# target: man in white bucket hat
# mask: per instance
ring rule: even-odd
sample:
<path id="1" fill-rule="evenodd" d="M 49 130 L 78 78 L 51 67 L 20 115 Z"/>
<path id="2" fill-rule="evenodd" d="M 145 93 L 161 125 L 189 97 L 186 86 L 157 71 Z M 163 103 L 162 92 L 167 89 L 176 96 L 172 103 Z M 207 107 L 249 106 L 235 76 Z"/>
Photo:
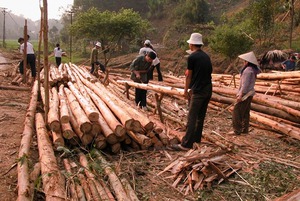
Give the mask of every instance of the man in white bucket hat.
<path id="1" fill-rule="evenodd" d="M 242 133 L 248 134 L 249 130 L 250 112 L 251 104 L 253 97 L 255 93 L 255 89 L 254 88 L 257 75 L 260 71 L 258 66 L 259 64 L 255 55 L 253 51 L 237 56 L 244 61 L 243 67 L 240 73 L 240 83 L 238 91 L 236 97 L 236 103 L 234 104 L 234 108 L 232 113 L 232 117 L 233 131 L 229 132 L 229 134 L 234 134 L 239 135 Z"/>
<path id="2" fill-rule="evenodd" d="M 192 33 L 189 40 L 187 40 L 190 50 L 190 54 L 187 59 L 187 69 L 185 74 L 186 76 L 184 92 L 185 97 L 189 100 L 189 109 L 187 127 L 186 133 L 182 140 L 181 144 L 172 145 L 171 148 L 175 150 L 187 150 L 193 148 L 193 143 L 200 143 L 201 141 L 204 120 L 205 118 L 207 109 L 212 93 L 212 83 L 211 79 L 212 69 L 212 64 L 210 58 L 202 49 L 203 44 L 202 37 L 201 33 Z"/>
<path id="3" fill-rule="evenodd" d="M 90 73 L 93 74 L 98 71 L 96 67 L 96 66 L 100 66 L 101 71 L 104 72 L 105 72 L 105 66 L 98 61 L 98 49 L 102 48 L 101 47 L 101 43 L 99 42 L 97 42 L 93 48 L 91 52 L 90 60 L 91 64 L 91 69 Z M 98 76 L 98 73 L 97 74 Z"/>

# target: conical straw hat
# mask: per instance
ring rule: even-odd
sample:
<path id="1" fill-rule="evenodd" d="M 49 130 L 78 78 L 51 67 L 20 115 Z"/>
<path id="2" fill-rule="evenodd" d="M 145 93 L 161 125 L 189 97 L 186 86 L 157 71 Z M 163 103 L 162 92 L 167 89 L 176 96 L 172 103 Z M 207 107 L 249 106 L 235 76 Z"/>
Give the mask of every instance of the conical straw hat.
<path id="1" fill-rule="evenodd" d="M 244 60 L 254 64 L 258 66 L 259 65 L 256 57 L 253 51 L 237 56 L 240 58 Z"/>

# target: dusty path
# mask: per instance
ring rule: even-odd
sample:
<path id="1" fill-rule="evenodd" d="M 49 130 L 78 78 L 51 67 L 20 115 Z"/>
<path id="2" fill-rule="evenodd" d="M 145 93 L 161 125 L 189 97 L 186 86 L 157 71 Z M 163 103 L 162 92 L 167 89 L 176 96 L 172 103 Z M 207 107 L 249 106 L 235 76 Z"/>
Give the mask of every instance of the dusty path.
<path id="1" fill-rule="evenodd" d="M 0 190 L 1 200 L 8 201 L 15 200 L 17 196 L 16 186 L 17 182 L 17 170 L 16 165 L 21 136 L 23 130 L 23 126 L 24 118 L 29 101 L 30 97 L 30 92 L 5 90 L 1 90 L 0 93 Z M 5 77 L 5 72 L 11 68 L 11 65 L 1 65 L 3 63 L 8 63 L 7 58 L 6 60 L 0 52 L 0 86 L 1 85 L 10 85 L 11 77 Z"/>

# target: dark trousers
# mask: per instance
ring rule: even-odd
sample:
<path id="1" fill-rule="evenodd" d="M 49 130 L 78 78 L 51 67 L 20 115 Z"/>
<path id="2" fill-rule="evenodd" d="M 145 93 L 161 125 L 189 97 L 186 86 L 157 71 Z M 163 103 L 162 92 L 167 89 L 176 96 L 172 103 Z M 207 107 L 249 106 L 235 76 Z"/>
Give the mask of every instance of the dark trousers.
<path id="1" fill-rule="evenodd" d="M 61 65 L 62 58 L 60 57 L 55 57 L 57 67 L 59 67 L 60 63 Z"/>
<path id="2" fill-rule="evenodd" d="M 102 72 L 105 72 L 105 66 L 99 62 L 95 62 L 91 64 L 91 69 L 90 73 L 93 74 L 95 70 L 95 65 L 99 65 Z"/>
<path id="3" fill-rule="evenodd" d="M 250 113 L 251 104 L 253 97 L 252 95 L 245 100 L 236 104 L 234 107 L 232 114 L 232 121 L 234 132 L 237 134 L 244 133 L 248 133 L 249 129 Z"/>
<path id="4" fill-rule="evenodd" d="M 197 93 L 192 94 L 189 105 L 189 109 L 187 127 L 186 133 L 182 140 L 181 145 L 184 147 L 188 148 L 192 148 L 194 142 L 200 143 L 201 141 L 203 127 L 204 121 L 206 115 L 208 104 L 210 100 L 212 93 L 212 85 L 210 84 L 202 89 L 201 93 Z"/>
<path id="5" fill-rule="evenodd" d="M 152 65 L 148 72 L 148 78 L 149 80 L 153 80 L 153 76 L 154 68 L 156 68 L 158 75 L 158 81 L 163 81 L 163 79 L 162 74 L 160 68 L 160 63 L 157 64 L 157 65 L 153 67 Z"/>
<path id="6" fill-rule="evenodd" d="M 30 65 L 31 71 L 31 73 L 32 77 L 36 77 L 36 59 L 34 54 L 27 54 L 27 65 Z M 22 60 L 19 65 L 19 70 L 21 74 L 24 74 L 24 61 Z"/>
<path id="7" fill-rule="evenodd" d="M 146 105 L 146 100 L 147 90 L 136 88 L 135 89 L 135 101 L 136 105 L 139 105 L 141 107 L 145 107 Z"/>

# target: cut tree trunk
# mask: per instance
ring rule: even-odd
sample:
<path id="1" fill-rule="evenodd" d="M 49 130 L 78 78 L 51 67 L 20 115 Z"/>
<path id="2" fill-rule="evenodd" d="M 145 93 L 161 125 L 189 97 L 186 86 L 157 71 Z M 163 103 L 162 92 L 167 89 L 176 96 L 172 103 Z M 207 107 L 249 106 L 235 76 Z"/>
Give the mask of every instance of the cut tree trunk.
<path id="1" fill-rule="evenodd" d="M 87 116 L 90 121 L 96 121 L 99 117 L 99 111 L 95 108 L 94 104 L 93 104 L 83 96 L 80 92 L 74 85 L 72 82 L 68 82 L 68 85 L 70 89 L 73 93 L 73 94 L 76 98 L 78 102 L 82 108 L 85 112 Z"/>
<path id="2" fill-rule="evenodd" d="M 105 172 L 109 179 L 109 181 L 115 193 L 115 195 L 118 201 L 127 201 L 131 199 L 127 196 L 127 195 L 121 182 L 109 164 L 104 158 L 101 153 L 95 150 L 95 155 L 96 153 L 97 158 L 100 162 L 99 164 L 102 166 Z"/>
<path id="3" fill-rule="evenodd" d="M 85 90 L 87 90 L 90 96 L 93 100 L 95 104 L 98 108 L 102 115 L 102 116 L 105 120 L 109 126 L 114 132 L 117 136 L 121 137 L 121 136 L 125 135 L 126 131 L 125 129 L 115 116 L 102 100 L 101 98 L 96 95 L 93 91 L 88 88 Z"/>
<path id="4" fill-rule="evenodd" d="M 32 140 L 32 138 L 34 130 L 34 122 L 37 103 L 38 93 L 38 83 L 36 80 L 33 86 L 31 94 L 31 98 L 28 109 L 27 108 L 26 117 L 24 123 L 24 127 L 20 144 L 18 159 L 18 186 L 18 200 L 21 201 L 30 201 L 31 199 L 30 193 L 29 174 L 28 160 L 29 152 Z M 20 160 L 23 159 L 25 160 Z"/>
<path id="5" fill-rule="evenodd" d="M 48 125 L 49 125 L 51 130 L 57 132 L 61 131 L 60 130 L 60 126 L 59 109 L 59 102 L 58 93 L 56 87 L 52 87 L 51 92 L 53 93 L 49 93 L 50 97 L 49 103 L 50 101 L 48 116 Z"/>
<path id="6" fill-rule="evenodd" d="M 64 86 L 62 83 L 59 87 L 59 91 L 58 96 L 59 94 L 60 108 L 60 121 L 63 125 L 63 123 L 68 123 L 69 121 L 69 113 L 67 105 L 66 106 L 67 102 L 66 97 L 64 93 Z"/>
<path id="7" fill-rule="evenodd" d="M 84 111 L 81 107 L 77 100 L 70 90 L 68 88 L 64 88 L 65 93 L 67 97 L 70 108 L 75 118 L 78 123 L 80 129 L 83 133 L 87 133 L 91 130 L 92 126 L 91 122 L 90 121 L 86 115 Z"/>
<path id="8" fill-rule="evenodd" d="M 43 176 L 42 178 L 43 182 L 43 190 L 46 196 L 46 200 L 54 200 L 61 201 L 65 200 L 66 193 L 65 190 L 65 182 L 64 178 L 59 169 L 51 143 L 46 129 L 43 117 L 41 113 L 36 113 L 36 121 L 37 137 L 39 152 L 39 158 L 41 165 L 41 172 Z"/>

